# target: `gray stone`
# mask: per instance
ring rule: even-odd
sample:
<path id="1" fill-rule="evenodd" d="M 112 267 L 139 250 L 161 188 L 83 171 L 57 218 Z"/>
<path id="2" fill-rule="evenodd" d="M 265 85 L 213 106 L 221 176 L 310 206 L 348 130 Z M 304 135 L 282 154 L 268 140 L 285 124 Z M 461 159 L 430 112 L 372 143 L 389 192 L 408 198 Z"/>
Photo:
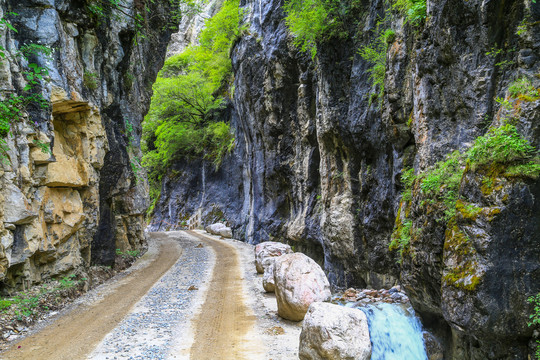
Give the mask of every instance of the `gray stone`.
<path id="1" fill-rule="evenodd" d="M 270 263 L 273 257 L 278 257 L 285 254 L 294 253 L 289 245 L 277 242 L 268 241 L 256 245 L 255 250 L 255 261 L 256 269 L 258 273 L 264 273 L 266 268 Z"/>
<path id="2" fill-rule="evenodd" d="M 302 325 L 302 331 L 300 336 L 299 357 L 302 360 L 369 360 L 371 357 L 371 343 L 366 315 L 360 310 L 322 302 L 315 302 L 310 305 L 307 313 Z"/>
<path id="3" fill-rule="evenodd" d="M 4 208 L 4 222 L 18 225 L 30 223 L 33 219 L 37 217 L 36 213 L 32 211 L 27 198 L 23 194 L 19 188 L 13 184 L 8 184 L 6 188 L 3 191 L 5 197 Z"/>

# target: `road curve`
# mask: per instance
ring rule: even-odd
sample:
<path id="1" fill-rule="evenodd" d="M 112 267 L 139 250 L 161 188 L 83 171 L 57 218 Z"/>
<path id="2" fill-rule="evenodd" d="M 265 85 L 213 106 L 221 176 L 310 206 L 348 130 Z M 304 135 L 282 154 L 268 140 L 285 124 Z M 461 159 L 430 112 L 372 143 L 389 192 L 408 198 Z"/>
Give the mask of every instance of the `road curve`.
<path id="1" fill-rule="evenodd" d="M 143 256 L 142 261 L 147 262 L 146 266 L 138 269 L 122 279 L 116 288 L 93 305 L 76 307 L 39 332 L 32 334 L 17 342 L 4 352 L 0 354 L 0 359 L 8 359 L 41 360 L 46 359 L 63 360 L 84 359 L 104 337 L 108 333 L 127 315 L 132 307 L 154 284 L 178 259 L 182 252 L 178 242 L 162 234 L 153 234 L 159 247 L 157 253 L 148 253 Z"/>

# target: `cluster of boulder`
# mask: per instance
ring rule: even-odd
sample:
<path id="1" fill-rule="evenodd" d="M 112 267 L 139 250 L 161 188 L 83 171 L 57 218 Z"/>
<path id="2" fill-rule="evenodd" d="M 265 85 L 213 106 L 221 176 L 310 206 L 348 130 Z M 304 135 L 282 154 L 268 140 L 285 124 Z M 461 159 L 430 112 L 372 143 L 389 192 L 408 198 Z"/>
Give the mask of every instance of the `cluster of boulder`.
<path id="1" fill-rule="evenodd" d="M 371 343 L 366 315 L 360 310 L 328 303 L 331 299 L 330 284 L 321 267 L 312 259 L 301 253 L 294 253 L 288 245 L 275 242 L 265 242 L 255 246 L 255 261 L 257 272 L 263 274 L 263 286 L 266 292 L 275 292 L 279 316 L 288 320 L 297 321 L 304 320 L 300 337 L 299 358 L 305 360 L 330 359 L 346 359 L 369 360 L 371 356 Z M 356 299 L 356 293 L 348 292 L 347 297 Z"/>
<path id="2" fill-rule="evenodd" d="M 409 299 L 405 293 L 401 291 L 401 287 L 397 285 L 389 289 L 383 289 L 379 290 L 369 289 L 358 290 L 351 288 L 348 289 L 338 296 L 333 298 L 334 301 L 338 302 L 355 303 L 351 305 L 361 307 L 373 302 L 394 303 L 408 303 Z"/>
<path id="3" fill-rule="evenodd" d="M 257 272 L 263 273 L 263 286 L 267 292 L 275 292 L 278 308 L 278 314 L 283 318 L 294 321 L 299 321 L 303 320 L 311 303 L 318 301 L 327 301 L 331 300 L 330 284 L 324 272 L 316 262 L 302 253 L 294 253 L 289 245 L 275 242 L 265 242 L 255 246 L 255 261 Z"/>
<path id="4" fill-rule="evenodd" d="M 222 223 L 216 223 L 209 225 L 205 228 L 206 232 L 207 232 L 213 235 L 221 236 L 225 238 L 232 238 L 232 229 L 224 224 Z"/>

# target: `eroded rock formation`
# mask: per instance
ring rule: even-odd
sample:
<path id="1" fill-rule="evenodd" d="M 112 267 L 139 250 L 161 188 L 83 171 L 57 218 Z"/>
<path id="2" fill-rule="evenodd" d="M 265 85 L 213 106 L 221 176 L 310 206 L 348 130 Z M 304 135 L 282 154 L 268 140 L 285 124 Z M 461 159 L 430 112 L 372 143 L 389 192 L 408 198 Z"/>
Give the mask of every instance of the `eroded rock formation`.
<path id="1" fill-rule="evenodd" d="M 163 62 L 170 34 L 168 30 L 168 1 L 149 4 L 152 16 L 145 22 L 144 38 L 137 35 L 134 19 L 135 5 L 129 1 L 124 14 L 116 10 L 102 14 L 91 13 L 86 1 L 2 0 L 0 4 L 1 16 L 10 21 L 17 33 L 2 26 L 0 41 L 8 56 L 0 60 L 0 85 L 5 99 L 12 93 L 22 93 L 27 83 L 24 73 L 31 62 L 48 71 L 47 81 L 40 81 L 35 91 L 42 94 L 49 107 L 42 108 L 31 105 L 21 119 L 12 119 L 12 133 L 7 135 L 1 167 L 0 214 L 0 277 L 7 286 L 25 286 L 48 277 L 62 275 L 91 263 L 112 265 L 116 249 L 126 250 L 141 249 L 144 245 L 144 213 L 147 207 L 147 191 L 143 175 L 137 165 L 140 125 L 149 105 L 152 83 Z M 53 49 L 51 57 L 37 50 L 27 60 L 15 55 L 27 44 L 39 44 Z M 42 151 L 40 144 L 48 145 L 52 152 Z"/>

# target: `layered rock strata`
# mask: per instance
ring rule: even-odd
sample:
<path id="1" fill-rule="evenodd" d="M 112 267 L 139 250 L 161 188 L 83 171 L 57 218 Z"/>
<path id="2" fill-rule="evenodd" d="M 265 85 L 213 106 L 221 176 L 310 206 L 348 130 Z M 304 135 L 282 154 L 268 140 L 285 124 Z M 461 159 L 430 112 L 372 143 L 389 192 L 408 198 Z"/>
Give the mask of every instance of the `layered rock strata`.
<path id="1" fill-rule="evenodd" d="M 0 41 L 7 55 L 0 60 L 0 85 L 4 102 L 13 94 L 25 94 L 29 69 L 35 65 L 47 71 L 47 75 L 33 86 L 32 92 L 42 95 L 47 106 L 41 107 L 32 102 L 19 118 L 11 118 L 11 132 L 5 136 L 0 174 L 0 238 L 0 278 L 7 287 L 24 287 L 48 277 L 63 275 L 91 264 L 112 265 L 116 249 L 126 250 L 141 249 L 144 245 L 144 214 L 147 207 L 147 192 L 144 177 L 138 165 L 140 125 L 149 104 L 152 83 L 163 62 L 169 37 L 167 16 L 168 2 L 148 3 L 151 15 L 146 19 L 144 29 L 136 29 L 134 17 L 139 2 L 126 2 L 125 7 L 99 14 L 90 11 L 89 3 L 82 1 L 22 0 L 2 0 L 0 4 L 1 16 L 11 23 L 16 32 L 3 25 L 0 34 Z M 35 45 L 53 50 L 50 56 L 37 47 L 24 58 L 19 55 L 26 47 Z"/>

